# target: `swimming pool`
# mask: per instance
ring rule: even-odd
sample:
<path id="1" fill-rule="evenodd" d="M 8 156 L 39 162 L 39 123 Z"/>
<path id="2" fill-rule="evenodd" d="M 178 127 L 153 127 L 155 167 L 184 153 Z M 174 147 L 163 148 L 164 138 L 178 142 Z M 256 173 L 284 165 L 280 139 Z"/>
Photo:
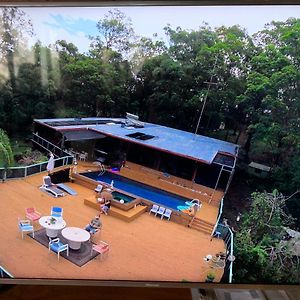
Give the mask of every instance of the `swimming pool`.
<path id="1" fill-rule="evenodd" d="M 97 172 L 89 172 L 80 174 L 83 175 L 94 180 L 104 182 L 110 184 L 113 179 L 114 183 L 114 187 L 140 197 L 151 201 L 163 206 L 171 208 L 177 210 L 177 206 L 185 205 L 185 201 L 190 201 L 190 199 L 173 194 L 135 181 L 123 177 L 114 173 L 106 172 L 102 175 L 99 176 Z"/>

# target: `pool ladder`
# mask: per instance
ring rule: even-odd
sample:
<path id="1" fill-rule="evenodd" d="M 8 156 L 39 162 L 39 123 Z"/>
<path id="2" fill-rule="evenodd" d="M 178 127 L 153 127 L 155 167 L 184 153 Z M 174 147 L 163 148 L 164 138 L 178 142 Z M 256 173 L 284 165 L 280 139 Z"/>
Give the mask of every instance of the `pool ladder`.
<path id="1" fill-rule="evenodd" d="M 100 176 L 104 174 L 106 170 L 103 164 L 99 163 L 100 172 L 99 172 L 98 176 Z"/>

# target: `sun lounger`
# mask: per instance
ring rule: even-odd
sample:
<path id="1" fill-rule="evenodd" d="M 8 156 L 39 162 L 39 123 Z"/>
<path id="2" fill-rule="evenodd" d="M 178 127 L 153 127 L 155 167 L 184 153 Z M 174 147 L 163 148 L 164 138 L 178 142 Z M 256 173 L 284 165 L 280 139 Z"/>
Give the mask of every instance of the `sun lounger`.
<path id="1" fill-rule="evenodd" d="M 51 182 L 51 180 L 50 176 L 45 176 L 43 179 L 44 182 L 40 189 L 42 189 L 47 192 L 50 193 L 56 197 L 64 196 L 64 194 L 61 189 L 60 189 L 55 185 Z"/>
<path id="2" fill-rule="evenodd" d="M 71 188 L 63 183 L 59 183 L 58 185 L 57 183 L 57 187 L 62 190 L 66 192 L 71 195 L 77 195 L 77 192 L 75 191 Z"/>

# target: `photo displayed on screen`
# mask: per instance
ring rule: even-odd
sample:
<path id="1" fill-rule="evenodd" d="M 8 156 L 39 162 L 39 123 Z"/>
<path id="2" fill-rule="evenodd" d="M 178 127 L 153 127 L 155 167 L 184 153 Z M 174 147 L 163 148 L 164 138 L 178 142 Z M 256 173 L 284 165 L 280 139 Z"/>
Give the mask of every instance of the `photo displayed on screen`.
<path id="1" fill-rule="evenodd" d="M 300 6 L 284 6 L 104 7 L 4 7 L 0 8 L 0 167 L 0 214 L 1 220 L 0 241 L 0 278 L 31 279 L 68 279 L 114 281 L 196 283 L 300 284 L 300 276 L 300 10 Z"/>

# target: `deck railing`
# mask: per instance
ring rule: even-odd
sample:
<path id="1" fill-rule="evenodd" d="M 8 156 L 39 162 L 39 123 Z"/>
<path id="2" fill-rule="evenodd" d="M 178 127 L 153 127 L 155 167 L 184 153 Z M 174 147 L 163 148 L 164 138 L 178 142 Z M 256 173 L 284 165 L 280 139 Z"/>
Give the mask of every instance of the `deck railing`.
<path id="1" fill-rule="evenodd" d="M 26 166 L 15 167 L 0 168 L 0 179 L 4 180 L 9 179 L 23 178 L 28 176 L 46 171 L 46 166 L 47 168 L 48 161 L 44 162 Z M 54 159 L 54 167 L 56 168 L 62 166 L 69 165 L 73 164 L 74 157 L 65 151 L 56 146 L 50 142 L 41 137 L 34 133 L 32 141 L 39 145 L 44 149 L 53 153 L 53 154 L 59 158 Z"/>
<path id="2" fill-rule="evenodd" d="M 39 146 L 43 148 L 43 149 L 53 153 L 55 155 L 53 156 L 60 157 L 71 156 L 71 154 L 64 150 L 38 135 L 38 133 L 33 133 L 33 135 L 31 141 L 35 143 Z"/>
<path id="3" fill-rule="evenodd" d="M 212 236 L 215 234 L 216 230 L 217 227 L 220 221 L 221 215 L 222 217 L 223 209 L 223 198 L 222 198 L 220 203 L 218 215 L 217 220 L 213 229 L 211 233 L 211 237 Z"/>
<path id="4" fill-rule="evenodd" d="M 234 236 L 232 231 L 229 227 L 219 223 L 216 229 L 220 235 L 220 236 L 224 241 L 226 245 L 226 260 L 223 277 L 222 278 L 222 282 L 227 282 L 232 283 L 233 275 L 233 261 L 234 263 L 233 246 Z"/>
<path id="5" fill-rule="evenodd" d="M 3 278 L 13 278 L 13 276 L 5 269 L 1 266 L 0 267 L 0 277 Z"/>

